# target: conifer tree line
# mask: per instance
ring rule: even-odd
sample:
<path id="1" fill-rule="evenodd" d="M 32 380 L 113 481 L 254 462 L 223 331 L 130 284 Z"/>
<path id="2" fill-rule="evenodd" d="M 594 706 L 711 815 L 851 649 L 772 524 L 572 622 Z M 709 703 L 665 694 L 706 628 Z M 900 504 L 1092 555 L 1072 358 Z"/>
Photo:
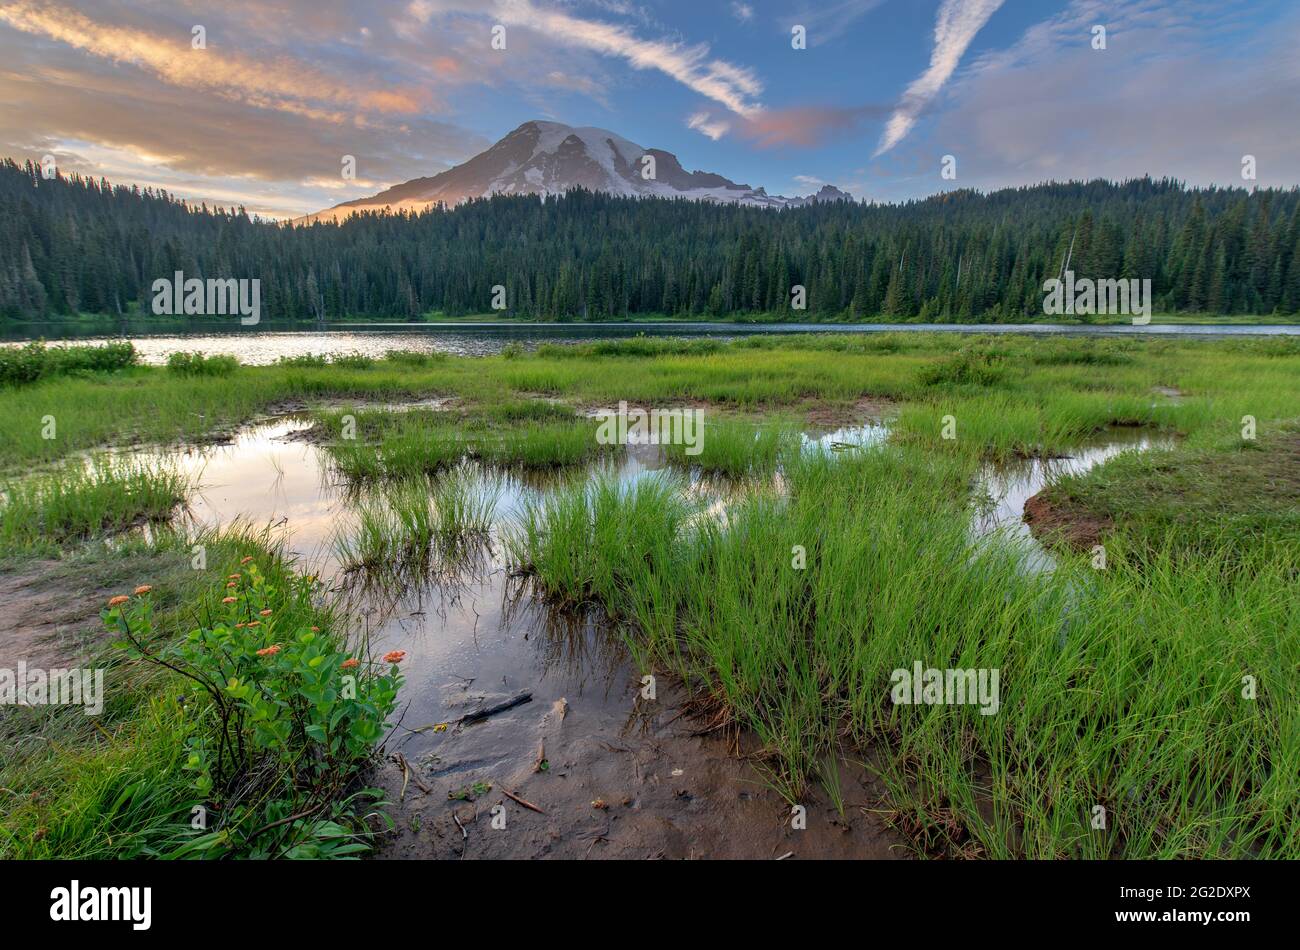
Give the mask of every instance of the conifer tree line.
<path id="1" fill-rule="evenodd" d="M 780 211 L 683 200 L 623 198 L 577 190 L 560 197 L 498 196 L 412 215 L 367 213 L 344 222 L 300 226 L 264 221 L 239 210 L 190 205 L 164 192 L 74 176 L 43 178 L 37 165 L 0 161 L 0 317 L 36 321 L 80 313 L 149 315 L 155 278 L 259 278 L 263 319 L 310 321 L 373 317 L 415 321 L 434 311 L 454 315 L 490 312 L 494 286 L 503 285 L 509 314 L 541 320 L 608 320 L 643 314 L 688 315 L 703 319 L 767 315 L 786 320 L 846 318 L 932 322 L 1011 322 L 1042 316 L 1044 279 L 1059 276 L 1067 260 L 1076 277 L 1151 279 L 1156 313 L 1300 314 L 1300 189 L 1189 188 L 1171 179 L 1053 183 L 991 192 L 954 191 L 900 204 L 824 203 Z M 792 309 L 791 287 L 806 289 L 806 311 Z"/>

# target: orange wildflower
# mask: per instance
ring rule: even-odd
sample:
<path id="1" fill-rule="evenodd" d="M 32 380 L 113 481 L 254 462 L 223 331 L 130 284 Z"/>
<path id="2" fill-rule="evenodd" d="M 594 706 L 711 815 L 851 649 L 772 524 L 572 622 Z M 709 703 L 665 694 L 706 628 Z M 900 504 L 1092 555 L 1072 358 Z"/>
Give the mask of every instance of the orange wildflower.
<path id="1" fill-rule="evenodd" d="M 118 595 L 113 597 L 108 601 L 108 605 L 110 608 L 118 606 L 129 601 L 129 597 L 125 595 Z"/>
<path id="2" fill-rule="evenodd" d="M 272 614 L 272 609 L 265 609 L 260 612 L 260 616 L 267 617 Z"/>
<path id="3" fill-rule="evenodd" d="M 225 604 L 233 603 L 237 602 L 237 597 L 229 596 L 222 599 L 222 603 Z"/>
<path id="4" fill-rule="evenodd" d="M 384 662 L 396 664 L 402 662 L 406 656 L 406 651 L 394 650 L 384 655 L 383 660 Z"/>
<path id="5" fill-rule="evenodd" d="M 134 593 L 136 595 L 141 595 L 146 594 L 152 591 L 152 585 L 141 585 L 135 588 Z"/>
<path id="6" fill-rule="evenodd" d="M 356 658 L 349 658 L 340 665 L 340 669 L 346 670 L 356 668 L 359 664 L 359 660 Z"/>
<path id="7" fill-rule="evenodd" d="M 273 656 L 279 653 L 282 648 L 278 645 L 273 645 L 256 651 L 257 655 L 261 657 L 268 656 Z"/>

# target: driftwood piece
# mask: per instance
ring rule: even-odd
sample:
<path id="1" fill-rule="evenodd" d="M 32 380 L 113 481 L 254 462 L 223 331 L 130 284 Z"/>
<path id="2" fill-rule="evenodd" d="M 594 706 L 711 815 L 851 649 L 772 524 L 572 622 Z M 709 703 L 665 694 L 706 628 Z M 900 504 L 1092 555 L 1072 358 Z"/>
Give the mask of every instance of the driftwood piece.
<path id="1" fill-rule="evenodd" d="M 491 716 L 508 710 L 532 701 L 532 693 L 528 691 L 523 691 L 503 701 L 480 708 L 461 717 L 458 723 L 462 725 L 484 720 Z"/>

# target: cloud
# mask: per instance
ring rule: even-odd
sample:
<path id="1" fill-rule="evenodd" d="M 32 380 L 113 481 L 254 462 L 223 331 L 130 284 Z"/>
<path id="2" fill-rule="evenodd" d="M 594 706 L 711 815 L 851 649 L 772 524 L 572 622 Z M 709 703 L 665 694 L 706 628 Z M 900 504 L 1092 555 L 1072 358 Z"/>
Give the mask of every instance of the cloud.
<path id="1" fill-rule="evenodd" d="M 896 146 L 909 133 L 921 112 L 950 78 L 975 36 L 1002 5 L 1005 0 L 943 0 L 937 15 L 934 35 L 935 41 L 929 68 L 910 84 L 886 126 L 874 155 L 879 156 Z"/>
<path id="2" fill-rule="evenodd" d="M 812 106 L 766 110 L 746 118 L 737 128 L 738 133 L 761 147 L 772 147 L 786 145 L 809 147 L 819 145 L 832 135 L 849 133 L 864 120 L 883 117 L 888 110 L 873 104 L 853 107 L 828 107 Z"/>
<path id="3" fill-rule="evenodd" d="M 576 17 L 566 13 L 537 7 L 528 0 L 502 0 L 495 9 L 495 15 L 507 26 L 514 25 L 538 32 L 554 42 L 588 49 L 604 55 L 622 58 L 634 69 L 655 69 L 741 117 L 758 114 L 762 107 L 758 99 L 764 88 L 754 71 L 710 56 L 710 47 L 704 43 L 690 45 L 666 39 L 643 39 L 624 26 Z"/>
<path id="4" fill-rule="evenodd" d="M 604 87 L 599 83 L 587 77 L 573 75 L 560 70 L 551 70 L 545 77 L 547 85 L 556 88 L 585 95 L 609 109 L 610 107 Z"/>
<path id="5" fill-rule="evenodd" d="M 282 110 L 260 105 L 260 97 L 219 94 L 165 81 L 158 73 L 48 38 L 36 39 L 0 23 L 0 154 L 25 159 L 53 153 L 64 171 L 165 188 L 182 197 L 225 203 L 239 201 L 254 211 L 279 216 L 299 214 L 379 190 L 383 185 L 441 171 L 490 145 L 485 137 L 426 115 L 366 113 L 340 108 L 350 118 L 340 122 L 308 109 Z M 340 175 L 342 155 L 356 156 L 358 179 L 344 182 Z M 209 25 L 207 55 L 215 53 L 213 38 L 230 35 L 214 19 Z M 189 37 L 188 25 L 178 35 Z M 15 5 L 1 7 L 10 14 Z"/>
<path id="6" fill-rule="evenodd" d="M 214 36 L 211 49 L 193 49 L 187 30 L 183 39 L 97 21 L 69 7 L 48 3 L 38 4 L 17 0 L 0 4 L 0 21 L 19 31 L 61 43 L 92 56 L 146 70 L 170 85 L 208 92 L 252 105 L 333 122 L 348 122 L 356 110 L 384 113 L 413 113 L 429 107 L 429 96 L 420 90 L 346 82 L 284 56 L 268 59 L 250 57 L 228 48 L 220 48 Z"/>
<path id="7" fill-rule="evenodd" d="M 731 3 L 731 10 L 734 17 L 741 22 L 748 22 L 752 20 L 754 16 L 754 12 L 753 7 L 746 3 L 735 0 Z"/>
<path id="8" fill-rule="evenodd" d="M 730 123 L 712 117 L 708 111 L 701 111 L 690 116 L 687 121 L 687 127 L 700 132 L 714 141 L 718 140 L 730 130 Z"/>
<path id="9" fill-rule="evenodd" d="M 894 162 L 919 170 L 927 191 L 947 186 L 995 188 L 1048 180 L 1170 176 L 1197 185 L 1239 186 L 1242 155 L 1256 155 L 1260 186 L 1294 186 L 1300 173 L 1300 125 L 1279 118 L 1293 113 L 1300 96 L 1300 69 L 1293 52 L 1300 44 L 1300 14 L 1293 9 L 1271 18 L 1257 18 L 1244 3 L 1202 0 L 1148 0 L 1127 4 L 1104 4 L 1094 0 L 1075 0 L 1059 15 L 1030 27 L 1014 45 L 979 57 L 949 88 L 949 105 L 895 154 Z M 959 180 L 942 182 L 936 157 L 943 150 L 959 157 Z M 1107 25 L 1107 50 L 1091 49 L 1091 25 Z"/>
<path id="10" fill-rule="evenodd" d="M 881 4 L 884 0 L 840 0 L 833 3 L 821 3 L 814 7 L 804 6 L 795 14 L 784 17 L 784 27 L 786 32 L 795 25 L 802 25 L 807 29 L 808 44 L 814 47 L 838 38 L 856 21 Z"/>

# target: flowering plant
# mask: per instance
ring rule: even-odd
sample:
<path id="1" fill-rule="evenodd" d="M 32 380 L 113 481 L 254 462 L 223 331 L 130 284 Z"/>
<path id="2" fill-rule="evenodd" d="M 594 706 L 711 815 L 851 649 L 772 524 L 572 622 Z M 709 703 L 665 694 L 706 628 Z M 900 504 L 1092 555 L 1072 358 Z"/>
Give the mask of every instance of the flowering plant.
<path id="1" fill-rule="evenodd" d="M 380 742 L 403 680 L 398 665 L 405 655 L 394 651 L 379 664 L 348 655 L 335 637 L 308 623 L 318 582 L 292 574 L 283 588 L 269 582 L 250 557 L 244 559 L 238 572 L 225 577 L 223 596 L 206 622 L 175 641 L 161 644 L 154 630 L 150 587 L 137 588 L 133 597 L 115 596 L 102 614 L 105 623 L 122 637 L 116 644 L 137 657 L 180 674 L 187 682 L 195 726 L 189 734 L 183 768 L 190 773 L 204 809 L 220 816 L 195 843 L 198 848 L 233 847 L 259 854 L 283 854 L 301 846 L 302 838 L 320 837 L 323 827 L 347 832 L 331 819 Z M 332 852 L 359 850 L 363 845 L 343 845 Z"/>

